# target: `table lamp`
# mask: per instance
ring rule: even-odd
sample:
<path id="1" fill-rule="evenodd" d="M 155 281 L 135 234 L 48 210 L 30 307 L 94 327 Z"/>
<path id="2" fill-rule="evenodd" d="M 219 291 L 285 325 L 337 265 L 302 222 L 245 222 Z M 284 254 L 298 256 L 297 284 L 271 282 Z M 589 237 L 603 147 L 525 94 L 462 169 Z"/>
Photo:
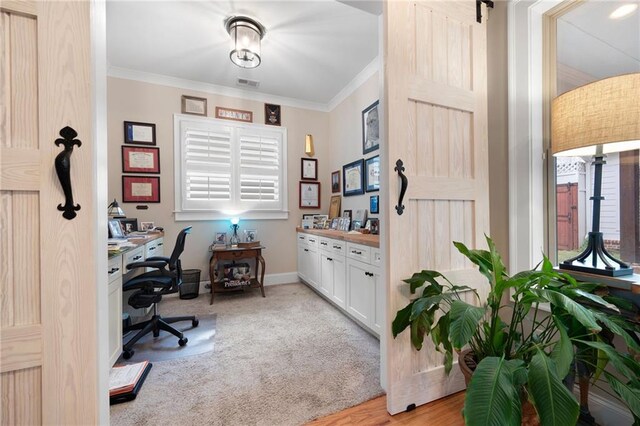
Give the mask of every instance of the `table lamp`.
<path id="1" fill-rule="evenodd" d="M 113 202 L 109 204 L 108 209 L 108 217 L 111 218 L 126 218 L 125 214 L 123 210 L 119 205 L 115 198 L 114 198 Z"/>
<path id="2" fill-rule="evenodd" d="M 609 276 L 621 276 L 633 274 L 633 269 L 626 263 L 613 257 L 605 248 L 603 234 L 600 230 L 600 219 L 602 195 L 602 168 L 605 163 L 605 154 L 631 150 L 640 149 L 640 73 L 633 73 L 600 80 L 580 87 L 565 93 L 553 100 L 551 116 L 551 149 L 554 156 L 593 156 L 594 173 L 593 202 L 592 230 L 588 233 L 588 244 L 585 250 L 577 256 L 564 261 L 559 265 L 560 269 L 571 270 Z"/>

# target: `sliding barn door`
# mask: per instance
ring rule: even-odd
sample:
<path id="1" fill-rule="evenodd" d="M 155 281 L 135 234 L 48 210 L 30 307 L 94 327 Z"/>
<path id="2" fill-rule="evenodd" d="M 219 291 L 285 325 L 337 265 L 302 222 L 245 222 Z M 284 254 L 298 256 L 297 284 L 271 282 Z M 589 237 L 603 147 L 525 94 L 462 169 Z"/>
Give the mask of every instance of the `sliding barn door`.
<path id="1" fill-rule="evenodd" d="M 0 424 L 5 425 L 50 425 L 97 424 L 97 363 L 96 296 L 93 254 L 94 250 L 92 146 L 89 15 L 89 2 L 54 2 L 1 1 L 0 6 L 0 366 Z M 57 207 L 66 201 L 54 167 L 54 158 L 65 148 L 54 144 L 62 127 L 73 127 L 82 143 L 81 147 L 75 146 L 71 158 L 71 187 L 74 200 L 81 208 L 73 220 L 64 219 Z"/>
<path id="2" fill-rule="evenodd" d="M 389 183 L 387 254 L 388 275 L 387 312 L 387 391 L 388 411 L 393 414 L 406 410 L 412 404 L 419 405 L 463 389 L 464 383 L 456 364 L 449 377 L 444 372 L 443 355 L 435 351 L 429 337 L 420 353 L 412 348 L 408 329 L 395 339 L 390 336 L 390 323 L 397 311 L 409 303 L 409 287 L 401 281 L 422 269 L 435 269 L 443 272 L 452 280 L 478 289 L 484 295 L 489 287 L 479 273 L 454 248 L 451 241 L 460 241 L 472 247 L 486 246 L 483 233 L 489 233 L 486 81 L 486 36 L 485 23 L 476 23 L 475 0 L 455 1 L 385 2 L 385 89 L 388 154 L 385 166 Z M 393 169 L 401 162 L 408 184 L 401 215 L 396 208 L 401 191 L 401 180 Z M 466 301 L 476 304 L 475 297 L 469 294 Z"/>

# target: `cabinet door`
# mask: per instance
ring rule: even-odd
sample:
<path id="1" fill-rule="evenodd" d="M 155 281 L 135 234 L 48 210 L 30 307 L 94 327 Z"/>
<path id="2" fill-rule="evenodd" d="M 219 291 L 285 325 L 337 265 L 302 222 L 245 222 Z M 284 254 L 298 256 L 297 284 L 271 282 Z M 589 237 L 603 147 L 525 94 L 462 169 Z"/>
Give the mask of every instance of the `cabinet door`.
<path id="1" fill-rule="evenodd" d="M 334 284 L 334 261 L 332 257 L 324 253 L 320 253 L 320 272 L 319 287 L 320 291 L 328 297 L 332 296 Z"/>
<path id="2" fill-rule="evenodd" d="M 305 245 L 298 245 L 297 250 L 298 253 L 297 258 L 297 263 L 298 275 L 301 280 L 306 280 L 306 250 L 308 250 Z"/>
<path id="3" fill-rule="evenodd" d="M 346 309 L 346 279 L 345 258 L 336 256 L 337 257 L 332 257 L 333 261 L 333 291 L 331 296 L 333 301 L 337 304 L 343 309 Z"/>
<path id="4" fill-rule="evenodd" d="M 347 296 L 348 312 L 367 326 L 371 327 L 372 318 L 373 312 L 374 292 L 371 286 L 371 281 L 368 270 L 371 266 L 355 261 L 348 261 L 347 264 L 348 275 L 347 273 L 348 283 L 347 288 L 348 292 Z"/>
<path id="5" fill-rule="evenodd" d="M 108 290 L 108 331 L 109 353 L 109 358 L 110 366 L 113 366 L 120 355 L 122 348 L 122 279 L 121 277 L 109 283 Z"/>
<path id="6" fill-rule="evenodd" d="M 384 318 L 385 303 L 384 298 L 384 290 L 381 277 L 379 271 L 372 269 L 371 273 L 374 275 L 369 277 L 375 289 L 374 296 L 375 296 L 374 307 L 374 315 L 372 321 L 372 329 L 380 336 L 382 332 L 382 328 L 385 323 Z"/>
<path id="7" fill-rule="evenodd" d="M 306 262 L 308 274 L 307 275 L 307 280 L 314 288 L 319 288 L 320 272 L 320 265 L 319 252 L 315 249 L 308 247 L 306 252 Z"/>

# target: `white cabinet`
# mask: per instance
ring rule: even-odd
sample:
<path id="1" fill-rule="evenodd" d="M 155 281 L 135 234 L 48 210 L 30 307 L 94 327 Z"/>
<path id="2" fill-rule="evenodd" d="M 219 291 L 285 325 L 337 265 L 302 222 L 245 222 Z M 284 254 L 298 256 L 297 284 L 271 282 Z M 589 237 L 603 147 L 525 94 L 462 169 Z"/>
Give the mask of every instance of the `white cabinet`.
<path id="1" fill-rule="evenodd" d="M 122 257 L 118 256 L 108 260 L 108 338 L 109 358 L 110 366 L 114 365 L 122 350 Z"/>
<path id="2" fill-rule="evenodd" d="M 317 292 L 375 334 L 380 335 L 384 322 L 384 291 L 379 270 L 381 259 L 379 249 L 325 237 L 319 237 L 314 235 L 298 233 L 298 274 L 301 280 L 318 291 Z"/>
<path id="3" fill-rule="evenodd" d="M 164 255 L 164 247 L 163 238 L 159 238 L 152 241 L 145 245 L 145 260 L 151 257 L 156 257 Z M 149 272 L 154 270 L 154 268 L 146 268 L 145 272 Z"/>

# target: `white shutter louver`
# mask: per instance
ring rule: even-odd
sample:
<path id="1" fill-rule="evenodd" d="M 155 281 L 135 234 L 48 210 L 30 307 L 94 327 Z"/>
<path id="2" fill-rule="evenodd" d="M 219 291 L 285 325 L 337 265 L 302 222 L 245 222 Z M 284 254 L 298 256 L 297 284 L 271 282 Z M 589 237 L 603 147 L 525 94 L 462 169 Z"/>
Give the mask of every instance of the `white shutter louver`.
<path id="1" fill-rule="evenodd" d="M 279 208 L 280 190 L 281 139 L 277 135 L 240 133 L 239 137 L 240 147 L 240 202 L 261 206 L 259 208 Z"/>

